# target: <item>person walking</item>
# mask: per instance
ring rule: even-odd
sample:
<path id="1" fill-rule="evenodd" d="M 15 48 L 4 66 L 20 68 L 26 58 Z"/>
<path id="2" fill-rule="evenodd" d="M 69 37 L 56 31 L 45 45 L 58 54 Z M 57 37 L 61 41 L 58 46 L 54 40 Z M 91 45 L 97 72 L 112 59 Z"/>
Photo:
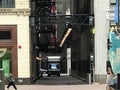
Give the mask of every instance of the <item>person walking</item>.
<path id="1" fill-rule="evenodd" d="M 14 79 L 12 74 L 11 73 L 8 79 L 8 84 L 7 88 L 8 90 L 10 86 L 13 86 L 15 90 L 17 90 L 17 88 L 15 84 L 15 79 Z"/>
<path id="2" fill-rule="evenodd" d="M 107 67 L 107 78 L 106 82 L 107 84 L 107 90 L 118 90 L 117 81 L 117 75 L 115 75 L 109 62 L 109 65 Z"/>

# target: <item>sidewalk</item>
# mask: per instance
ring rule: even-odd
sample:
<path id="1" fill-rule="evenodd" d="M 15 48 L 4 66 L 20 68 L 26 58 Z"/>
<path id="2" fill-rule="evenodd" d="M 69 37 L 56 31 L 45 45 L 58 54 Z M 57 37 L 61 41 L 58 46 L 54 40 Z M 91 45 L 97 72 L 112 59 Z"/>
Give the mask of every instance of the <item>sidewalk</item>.
<path id="1" fill-rule="evenodd" d="M 86 84 L 84 85 L 17 85 L 17 87 L 18 89 L 16 90 L 106 90 L 106 88 L 104 84 L 96 84 L 90 85 Z M 10 87 L 9 90 L 14 90 L 14 88 L 12 87 Z M 5 90 L 7 90 L 6 87 L 5 85 Z"/>

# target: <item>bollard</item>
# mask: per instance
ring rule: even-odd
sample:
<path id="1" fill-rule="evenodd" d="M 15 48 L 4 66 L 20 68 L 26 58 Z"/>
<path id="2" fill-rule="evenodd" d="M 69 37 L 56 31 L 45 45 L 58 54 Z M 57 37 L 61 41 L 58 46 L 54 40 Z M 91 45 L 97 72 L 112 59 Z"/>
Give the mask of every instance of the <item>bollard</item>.
<path id="1" fill-rule="evenodd" d="M 91 73 L 88 73 L 88 84 L 91 84 Z"/>
<path id="2" fill-rule="evenodd" d="M 0 90 L 5 90 L 4 79 L 4 70 L 2 69 L 0 69 Z"/>

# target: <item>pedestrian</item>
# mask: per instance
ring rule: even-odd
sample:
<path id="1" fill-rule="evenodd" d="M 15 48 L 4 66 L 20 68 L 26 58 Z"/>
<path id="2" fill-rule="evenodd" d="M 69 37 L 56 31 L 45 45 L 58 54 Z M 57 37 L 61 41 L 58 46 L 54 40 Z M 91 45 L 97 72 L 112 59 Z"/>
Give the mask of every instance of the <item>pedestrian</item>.
<path id="1" fill-rule="evenodd" d="M 14 79 L 12 74 L 10 72 L 10 75 L 8 79 L 8 84 L 7 88 L 9 89 L 10 86 L 13 86 L 15 90 L 17 90 L 17 88 L 15 84 L 15 79 Z"/>
<path id="2" fill-rule="evenodd" d="M 106 79 L 107 86 L 107 90 L 118 90 L 117 83 L 117 77 L 114 73 L 112 69 L 111 65 L 108 65 L 107 68 L 107 81 Z"/>

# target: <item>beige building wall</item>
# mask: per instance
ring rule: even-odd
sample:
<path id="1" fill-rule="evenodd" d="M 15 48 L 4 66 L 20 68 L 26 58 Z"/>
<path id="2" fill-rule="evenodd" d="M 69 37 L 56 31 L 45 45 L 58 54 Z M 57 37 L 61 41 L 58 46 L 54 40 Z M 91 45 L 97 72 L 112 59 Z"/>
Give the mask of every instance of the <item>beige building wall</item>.
<path id="1" fill-rule="evenodd" d="M 107 53 L 107 41 L 108 37 L 109 25 L 109 21 L 107 17 L 106 16 L 108 11 L 110 7 L 110 3 L 109 0 L 94 0 L 94 5 L 95 21 L 95 81 L 101 83 L 105 83 L 106 81 L 106 69 Z"/>
<path id="2" fill-rule="evenodd" d="M 15 3 L 15 7 L 18 8 L 29 8 L 29 4 L 30 0 L 15 0 L 16 2 Z"/>
<path id="3" fill-rule="evenodd" d="M 0 25 L 17 25 L 17 52 L 18 56 L 17 54 L 18 58 L 18 78 L 29 78 L 30 76 L 30 38 L 29 23 L 30 8 L 29 7 L 29 0 L 15 0 L 15 8 L 0 8 Z M 18 47 L 21 46 L 21 48 Z"/>

